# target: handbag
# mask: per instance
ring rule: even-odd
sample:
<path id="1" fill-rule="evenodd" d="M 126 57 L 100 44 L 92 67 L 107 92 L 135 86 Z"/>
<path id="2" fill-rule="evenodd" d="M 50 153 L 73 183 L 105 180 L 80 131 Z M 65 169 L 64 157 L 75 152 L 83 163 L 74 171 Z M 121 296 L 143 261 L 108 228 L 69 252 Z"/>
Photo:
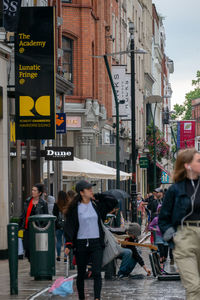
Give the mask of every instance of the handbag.
<path id="1" fill-rule="evenodd" d="M 109 230 L 103 223 L 101 220 L 101 222 L 102 228 L 104 232 L 105 235 L 104 238 L 105 247 L 103 251 L 102 267 L 106 265 L 121 254 L 123 250 L 122 247 L 120 247 L 116 241 L 113 235 Z"/>

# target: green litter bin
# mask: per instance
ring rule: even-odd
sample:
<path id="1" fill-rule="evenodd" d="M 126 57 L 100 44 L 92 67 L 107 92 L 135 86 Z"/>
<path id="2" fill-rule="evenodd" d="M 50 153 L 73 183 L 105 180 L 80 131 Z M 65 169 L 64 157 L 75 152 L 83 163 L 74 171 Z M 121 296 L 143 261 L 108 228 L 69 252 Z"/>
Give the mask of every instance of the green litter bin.
<path id="1" fill-rule="evenodd" d="M 30 275 L 34 277 L 36 281 L 37 280 L 52 280 L 52 276 L 55 275 L 55 221 L 56 217 L 51 215 L 36 215 L 29 217 L 29 232 L 30 254 L 30 264 L 31 268 Z"/>

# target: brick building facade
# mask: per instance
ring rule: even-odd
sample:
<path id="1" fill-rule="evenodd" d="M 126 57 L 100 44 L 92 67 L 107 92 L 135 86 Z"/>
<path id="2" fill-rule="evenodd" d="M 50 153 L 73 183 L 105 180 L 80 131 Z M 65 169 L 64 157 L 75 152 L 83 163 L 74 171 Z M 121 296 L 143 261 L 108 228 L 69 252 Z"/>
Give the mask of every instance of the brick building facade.
<path id="1" fill-rule="evenodd" d="M 66 103 L 84 103 L 86 99 L 98 99 L 98 103 L 104 106 L 106 110 L 108 119 L 112 117 L 111 96 L 111 90 L 103 59 L 104 58 L 94 58 L 93 55 L 100 55 L 112 52 L 111 23 L 112 12 L 114 11 L 116 16 L 118 9 L 118 4 L 116 0 L 106 1 L 78 0 L 67 3 L 63 2 L 62 12 L 63 18 L 63 42 L 67 41 L 71 43 L 72 53 L 72 60 L 71 75 L 67 75 L 74 85 L 73 95 L 66 96 Z M 65 56 L 65 46 L 63 43 L 64 57 L 63 63 L 65 64 L 67 59 Z M 66 68 L 63 72 L 67 72 Z"/>
<path id="2" fill-rule="evenodd" d="M 74 87 L 72 93 L 65 96 L 65 110 L 67 117 L 67 133 L 63 140 L 63 145 L 74 147 L 75 156 L 82 158 L 86 158 L 95 161 L 115 161 L 115 150 L 113 129 L 112 108 L 112 92 L 103 57 L 96 58 L 95 56 L 102 55 L 113 52 L 113 40 L 112 15 L 118 16 L 119 3 L 115 0 L 103 1 L 82 0 L 62 1 L 62 15 L 63 19 L 62 32 L 62 48 L 63 52 L 62 63 L 62 69 L 63 75 L 66 79 L 70 80 Z M 111 57 L 108 57 L 109 62 L 111 67 Z M 71 186 L 67 184 L 66 188 Z"/>

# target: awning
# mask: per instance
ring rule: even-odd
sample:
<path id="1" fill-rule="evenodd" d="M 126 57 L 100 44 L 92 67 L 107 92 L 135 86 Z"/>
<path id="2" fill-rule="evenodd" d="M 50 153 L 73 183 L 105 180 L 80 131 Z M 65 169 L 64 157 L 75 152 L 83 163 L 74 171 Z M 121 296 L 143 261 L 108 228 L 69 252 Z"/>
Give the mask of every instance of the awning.
<path id="1" fill-rule="evenodd" d="M 170 172 L 165 169 L 162 165 L 157 162 L 156 161 L 156 166 L 162 170 L 163 171 L 170 176 Z"/>
<path id="2" fill-rule="evenodd" d="M 116 180 L 116 169 L 106 166 L 102 164 L 98 163 L 85 159 L 79 159 L 75 157 L 73 161 L 62 161 L 62 174 L 63 176 L 74 177 L 83 177 L 99 179 L 109 179 Z M 131 177 L 131 175 L 125 172 L 121 171 L 120 172 L 120 181 L 127 180 Z M 47 177 L 47 164 L 45 161 L 44 166 L 44 177 Z"/>

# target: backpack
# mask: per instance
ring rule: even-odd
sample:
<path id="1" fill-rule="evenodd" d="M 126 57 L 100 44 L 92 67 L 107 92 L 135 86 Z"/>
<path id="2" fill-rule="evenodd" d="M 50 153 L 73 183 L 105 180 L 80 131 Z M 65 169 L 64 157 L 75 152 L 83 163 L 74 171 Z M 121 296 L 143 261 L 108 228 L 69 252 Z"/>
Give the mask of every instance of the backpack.
<path id="1" fill-rule="evenodd" d="M 59 229 L 63 229 L 64 227 L 64 223 L 65 219 L 64 214 L 59 211 L 59 213 L 56 220 L 56 228 Z"/>

